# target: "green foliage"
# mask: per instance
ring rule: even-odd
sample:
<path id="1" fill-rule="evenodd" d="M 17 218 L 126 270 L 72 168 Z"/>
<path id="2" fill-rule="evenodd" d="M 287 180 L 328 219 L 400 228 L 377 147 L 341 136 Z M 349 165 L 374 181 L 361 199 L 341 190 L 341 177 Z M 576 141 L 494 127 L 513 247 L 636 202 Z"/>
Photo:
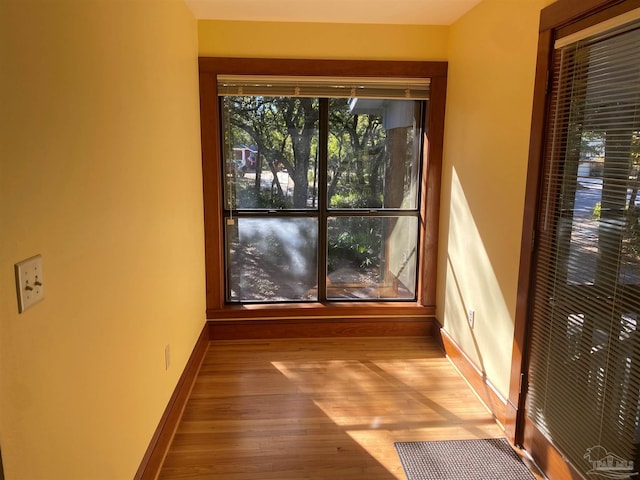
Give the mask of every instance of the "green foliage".
<path id="1" fill-rule="evenodd" d="M 376 208 L 374 207 L 370 207 L 371 203 L 366 190 L 358 192 L 359 191 L 351 191 L 347 190 L 347 192 L 343 194 L 337 193 L 331 197 L 330 204 L 331 208 L 342 208 L 346 209 L 363 208 Z"/>
<path id="2" fill-rule="evenodd" d="M 238 181 L 236 185 L 236 191 L 237 205 L 243 208 L 268 209 L 287 209 L 292 208 L 292 203 L 291 198 L 284 197 L 276 191 L 262 190 L 256 191 L 251 181 L 242 179 L 242 181 Z"/>
<path id="3" fill-rule="evenodd" d="M 341 226 L 340 230 L 335 226 L 329 226 L 328 239 L 330 253 L 329 264 L 329 271 L 335 270 L 345 263 L 357 265 L 362 268 L 367 268 L 373 266 L 378 266 L 381 252 L 382 236 L 382 225 L 378 218 L 373 223 L 371 218 L 350 217 L 340 219 Z"/>
<path id="4" fill-rule="evenodd" d="M 316 155 L 318 140 L 317 128 L 319 112 L 318 107 L 318 99 L 290 97 L 229 96 L 223 98 L 223 108 L 225 112 L 224 135 L 226 151 L 230 152 L 233 147 L 243 144 L 255 146 L 265 165 L 283 167 L 294 180 L 293 200 L 294 207 L 305 208 L 308 188 L 308 174 L 312 160 Z"/>
<path id="5" fill-rule="evenodd" d="M 636 256 L 640 255 L 640 207 L 635 206 L 629 208 L 627 211 L 627 235 L 630 252 L 631 254 Z"/>
<path id="6" fill-rule="evenodd" d="M 631 206 L 626 210 L 625 237 L 623 248 L 626 254 L 636 256 L 640 255 L 640 207 L 636 206 Z M 597 220 L 601 220 L 601 202 L 599 202 L 593 207 L 592 219 Z"/>

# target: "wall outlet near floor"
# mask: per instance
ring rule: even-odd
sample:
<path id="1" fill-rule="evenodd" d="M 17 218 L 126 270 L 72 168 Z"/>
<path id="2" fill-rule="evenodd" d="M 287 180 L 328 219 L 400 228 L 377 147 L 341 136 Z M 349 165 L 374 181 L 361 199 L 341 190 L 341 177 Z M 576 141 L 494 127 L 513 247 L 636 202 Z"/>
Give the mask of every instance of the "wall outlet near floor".
<path id="1" fill-rule="evenodd" d="M 41 255 L 37 255 L 15 264 L 15 270 L 16 286 L 18 301 L 19 314 L 44 298 L 44 281 Z"/>
<path id="2" fill-rule="evenodd" d="M 475 310 L 471 309 L 468 309 L 468 314 L 467 318 L 469 326 L 472 330 L 474 328 L 475 320 Z"/>
<path id="3" fill-rule="evenodd" d="M 170 366 L 171 361 L 170 356 L 170 344 L 167 344 L 165 347 L 165 369 L 168 370 Z"/>

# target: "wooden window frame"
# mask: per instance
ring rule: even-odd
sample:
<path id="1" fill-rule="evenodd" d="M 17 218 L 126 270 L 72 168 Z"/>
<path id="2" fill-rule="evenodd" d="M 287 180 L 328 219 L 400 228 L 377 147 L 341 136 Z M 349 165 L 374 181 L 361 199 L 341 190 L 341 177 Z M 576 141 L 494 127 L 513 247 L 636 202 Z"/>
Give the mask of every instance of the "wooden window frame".
<path id="1" fill-rule="evenodd" d="M 547 144 L 546 132 L 551 97 L 548 91 L 552 78 L 554 44 L 556 40 L 640 7 L 640 0 L 559 0 L 545 8 L 541 12 L 530 139 L 520 260 L 512 355 L 510 384 L 505 431 L 508 438 L 513 444 L 525 447 L 548 477 L 552 479 L 577 479 L 582 477 L 567 464 L 561 455 L 542 434 L 528 434 L 524 439 L 526 417 L 525 413 L 531 322 L 529 297 L 532 285 L 535 234 L 539 210 L 541 185 Z"/>
<path id="2" fill-rule="evenodd" d="M 199 75 L 205 235 L 206 297 L 207 319 L 296 318 L 361 317 L 365 316 L 386 317 L 433 317 L 435 312 L 437 251 L 444 128 L 444 118 L 447 72 L 447 62 L 282 59 L 201 57 L 199 61 Z M 351 77 L 390 77 L 431 78 L 430 97 L 425 120 L 423 165 L 419 211 L 421 219 L 419 248 L 422 253 L 419 263 L 417 298 L 416 302 L 378 301 L 349 303 L 339 301 L 275 304 L 230 304 L 225 302 L 224 239 L 222 211 L 223 195 L 220 161 L 220 115 L 217 88 L 217 75 L 277 75 Z"/>

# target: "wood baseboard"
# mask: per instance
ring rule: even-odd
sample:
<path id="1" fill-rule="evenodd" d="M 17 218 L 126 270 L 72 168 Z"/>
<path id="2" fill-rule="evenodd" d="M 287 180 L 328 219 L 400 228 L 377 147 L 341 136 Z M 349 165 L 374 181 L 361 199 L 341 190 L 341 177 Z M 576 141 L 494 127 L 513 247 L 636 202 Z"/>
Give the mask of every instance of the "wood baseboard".
<path id="1" fill-rule="evenodd" d="M 483 402 L 489 409 L 498 422 L 503 426 L 505 425 L 507 413 L 507 400 L 495 389 L 486 376 L 465 353 L 460 347 L 448 334 L 445 330 L 440 329 L 440 336 L 444 347 L 444 351 Z"/>
<path id="2" fill-rule="evenodd" d="M 209 344 L 209 332 L 207 324 L 205 324 L 181 376 L 177 384 L 142 460 L 133 480 L 155 480 L 159 474 L 166 455 L 189 397 Z"/>
<path id="3" fill-rule="evenodd" d="M 284 338 L 355 337 L 369 337 L 416 336 L 425 337 L 434 336 L 434 327 L 438 323 L 432 318 L 423 318 L 334 318 L 318 319 L 301 318 L 279 319 L 275 318 L 224 320 L 208 320 L 209 340 L 263 339 Z"/>

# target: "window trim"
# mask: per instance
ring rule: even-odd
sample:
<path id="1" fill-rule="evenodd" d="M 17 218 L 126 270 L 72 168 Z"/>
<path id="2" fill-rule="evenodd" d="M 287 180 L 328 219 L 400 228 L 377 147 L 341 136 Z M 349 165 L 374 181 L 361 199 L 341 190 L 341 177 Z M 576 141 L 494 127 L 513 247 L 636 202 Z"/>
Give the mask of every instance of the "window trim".
<path id="1" fill-rule="evenodd" d="M 203 178 L 206 284 L 206 313 L 208 319 L 268 317 L 272 318 L 307 317 L 346 317 L 367 316 L 422 317 L 435 315 L 437 250 L 444 127 L 444 116 L 448 62 L 288 59 L 199 57 L 199 73 Z M 225 289 L 222 179 L 219 166 L 220 158 L 220 116 L 217 87 L 217 75 L 286 75 L 349 77 L 431 78 L 430 98 L 425 120 L 422 177 L 419 211 L 421 219 L 419 248 L 422 253 L 419 268 L 416 302 L 378 301 L 349 303 L 336 301 L 328 302 L 273 304 L 226 304 Z"/>

